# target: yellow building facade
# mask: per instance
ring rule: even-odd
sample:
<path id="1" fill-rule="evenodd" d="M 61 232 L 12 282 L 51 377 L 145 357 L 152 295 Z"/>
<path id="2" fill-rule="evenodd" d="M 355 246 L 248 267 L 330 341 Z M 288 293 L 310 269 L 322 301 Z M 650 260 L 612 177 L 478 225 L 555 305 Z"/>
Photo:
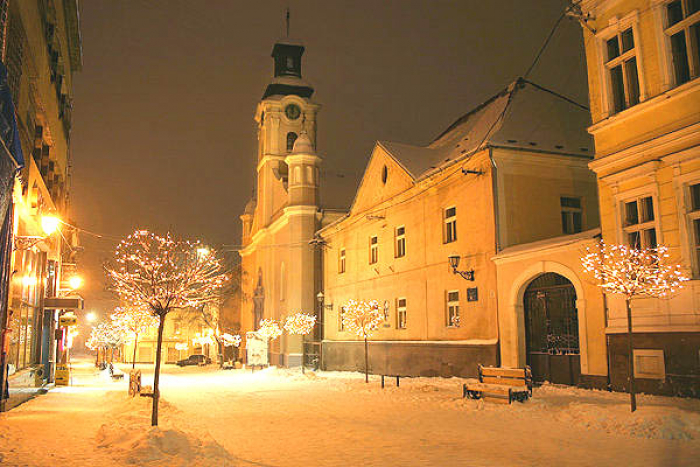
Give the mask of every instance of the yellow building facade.
<path id="1" fill-rule="evenodd" d="M 70 142 L 73 74 L 82 68 L 82 54 L 77 2 L 73 0 L 0 1 L 0 13 L 3 29 L 2 57 L 8 71 L 8 84 L 14 104 L 25 166 L 17 175 L 14 193 L 14 246 L 9 293 L 9 362 L 15 372 L 17 385 L 31 367 L 44 369 L 43 382 L 52 382 L 56 345 L 55 335 L 57 310 L 44 309 L 43 300 L 47 297 L 65 296 L 68 286 L 67 281 L 75 272 L 76 231 L 67 225 L 61 225 L 62 233 L 46 236 L 41 220 L 46 215 L 56 216 L 69 223 Z"/>
<path id="2" fill-rule="evenodd" d="M 602 236 L 606 242 L 646 248 L 662 245 L 669 247 L 672 259 L 684 265 L 692 279 L 681 292 L 667 300 L 644 298 L 633 300 L 634 370 L 640 391 L 668 394 L 700 394 L 700 188 L 700 4 L 691 0 L 583 0 L 580 13 L 586 53 L 592 122 L 589 131 L 595 138 L 596 154 L 590 166 L 598 177 Z M 625 389 L 629 365 L 626 347 L 626 317 L 624 303 L 619 297 L 609 295 L 606 328 L 612 388 Z"/>
<path id="3" fill-rule="evenodd" d="M 598 226 L 596 179 L 588 167 L 593 150 L 591 138 L 584 132 L 588 122 L 587 108 L 520 78 L 506 89 L 462 117 L 425 148 L 392 142 L 376 143 L 349 214 L 319 231 L 324 244 L 324 321 L 323 366 L 328 369 L 359 369 L 363 367 L 363 346 L 357 337 L 345 330 L 341 319 L 347 300 L 378 300 L 384 319 L 370 341 L 370 370 L 376 373 L 408 375 L 475 376 L 478 364 L 497 365 L 501 363 L 504 327 L 499 310 L 499 287 L 503 287 L 497 273 L 496 255 L 513 246 L 584 231 Z M 448 260 L 453 255 L 460 257 L 458 269 L 473 276 L 455 274 Z M 526 360 L 512 359 L 506 350 L 508 364 L 522 366 Z"/>

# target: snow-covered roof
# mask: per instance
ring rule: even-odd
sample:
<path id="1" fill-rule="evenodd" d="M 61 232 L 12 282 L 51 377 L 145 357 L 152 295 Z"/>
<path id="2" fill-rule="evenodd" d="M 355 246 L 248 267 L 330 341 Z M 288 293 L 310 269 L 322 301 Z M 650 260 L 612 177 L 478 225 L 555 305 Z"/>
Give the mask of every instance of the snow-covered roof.
<path id="1" fill-rule="evenodd" d="M 587 108 L 538 85 L 519 78 L 505 89 L 458 119 L 426 147 L 383 141 L 379 142 L 414 178 L 418 178 L 445 164 L 467 156 L 486 146 L 496 146 L 556 153 L 589 156 L 593 154 L 593 140 L 586 130 L 590 122 L 590 116 Z"/>
<path id="2" fill-rule="evenodd" d="M 502 250 L 496 255 L 492 259 L 496 262 L 512 260 L 521 256 L 537 252 L 541 252 L 545 250 L 554 250 L 560 248 L 578 244 L 582 242 L 587 242 L 600 236 L 601 232 L 601 228 L 595 228 L 589 230 L 573 234 L 564 235 L 509 247 Z"/>

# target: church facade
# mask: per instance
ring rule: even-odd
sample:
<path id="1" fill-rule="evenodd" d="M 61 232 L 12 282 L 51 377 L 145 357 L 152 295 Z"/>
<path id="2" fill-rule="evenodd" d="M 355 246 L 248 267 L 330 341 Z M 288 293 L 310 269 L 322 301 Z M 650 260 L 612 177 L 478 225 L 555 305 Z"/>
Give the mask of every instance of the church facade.
<path id="1" fill-rule="evenodd" d="M 301 78 L 303 45 L 286 40 L 275 43 L 272 53 L 274 64 L 274 77 L 266 89 L 255 113 L 258 132 L 257 177 L 254 197 L 248 203 L 242 216 L 241 285 L 243 298 L 241 302 L 241 328 L 243 332 L 257 330 L 261 319 L 284 320 L 286 315 L 298 312 L 316 313 L 316 294 L 320 289 L 320 253 L 313 241 L 315 233 L 329 217 L 322 211 L 319 194 L 321 157 L 316 154 L 316 122 L 320 106 L 311 99 L 315 89 Z M 297 367 L 302 361 L 302 337 L 284 335 L 273 342 L 270 350 L 271 364 Z"/>

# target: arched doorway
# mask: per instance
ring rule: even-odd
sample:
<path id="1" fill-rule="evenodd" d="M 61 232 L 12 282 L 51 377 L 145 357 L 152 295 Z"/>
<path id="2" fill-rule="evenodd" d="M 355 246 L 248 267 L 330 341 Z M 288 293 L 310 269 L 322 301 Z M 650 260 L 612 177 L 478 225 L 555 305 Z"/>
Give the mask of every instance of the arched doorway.
<path id="1" fill-rule="evenodd" d="M 524 295 L 525 330 L 527 364 L 531 367 L 535 381 L 548 381 L 552 383 L 574 385 L 578 383 L 581 371 L 578 314 L 576 307 L 576 293 L 573 285 L 567 278 L 555 273 L 545 273 L 534 279 L 527 288 Z"/>

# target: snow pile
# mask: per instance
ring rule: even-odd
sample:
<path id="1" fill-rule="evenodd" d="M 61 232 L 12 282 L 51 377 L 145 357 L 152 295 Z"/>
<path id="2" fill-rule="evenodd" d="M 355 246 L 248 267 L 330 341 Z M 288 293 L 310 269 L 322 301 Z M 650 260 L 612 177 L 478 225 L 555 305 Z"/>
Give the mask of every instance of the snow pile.
<path id="1" fill-rule="evenodd" d="M 202 437 L 187 429 L 186 421 L 179 416 L 180 412 L 161 398 L 159 410 L 159 426 L 155 427 L 150 426 L 151 398 L 135 397 L 115 404 L 115 408 L 111 410 L 108 417 L 110 421 L 100 427 L 95 438 L 98 449 L 107 451 L 118 463 L 148 466 L 193 466 L 234 465 L 234 459 L 223 447 L 208 435 Z"/>
<path id="2" fill-rule="evenodd" d="M 565 410 L 561 410 L 557 415 L 557 419 L 564 422 L 572 422 L 594 430 L 614 434 L 651 439 L 680 439 L 687 440 L 700 439 L 700 416 L 696 414 L 689 414 L 674 410 L 670 410 L 666 413 L 644 407 L 639 408 L 637 412 L 631 414 L 628 407 L 616 407 L 609 410 L 601 410 L 601 407 L 590 404 L 583 404 L 573 403 Z"/>

